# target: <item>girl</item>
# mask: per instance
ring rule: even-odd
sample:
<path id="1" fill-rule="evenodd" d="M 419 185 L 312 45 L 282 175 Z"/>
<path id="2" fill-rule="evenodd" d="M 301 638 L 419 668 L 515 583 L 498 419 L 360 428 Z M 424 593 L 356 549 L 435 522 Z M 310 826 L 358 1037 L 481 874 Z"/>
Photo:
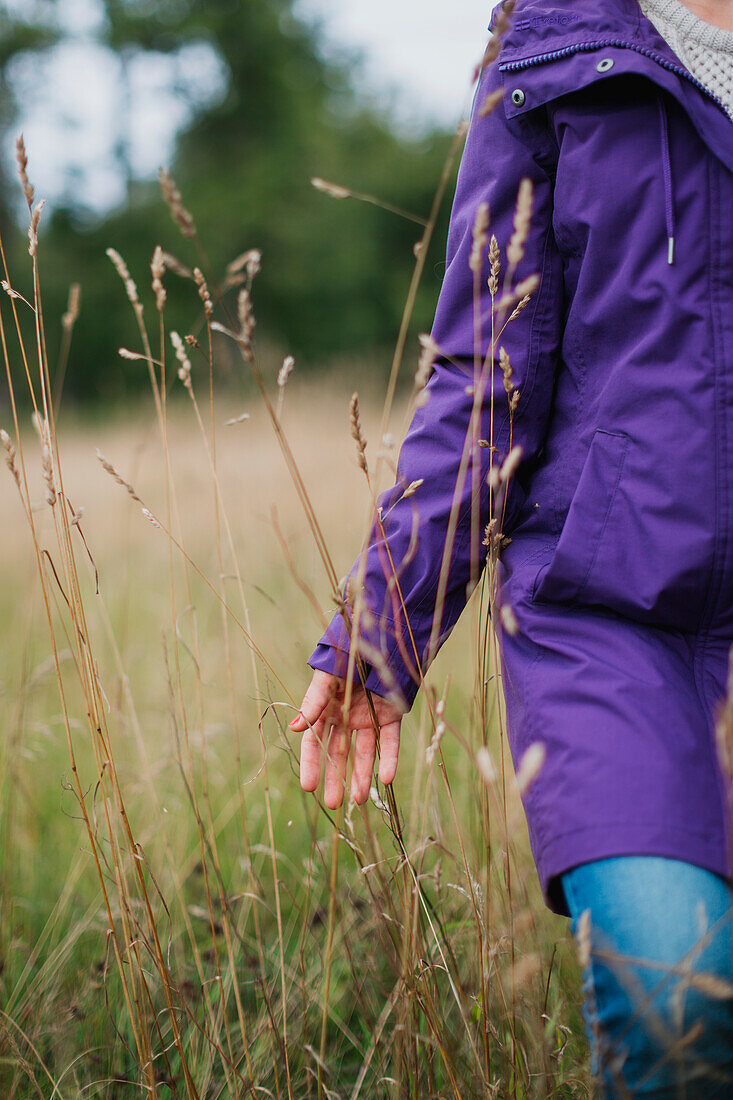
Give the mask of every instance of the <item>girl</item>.
<path id="1" fill-rule="evenodd" d="M 494 9 L 491 28 L 502 37 L 498 59 L 482 69 L 458 180 L 448 244 L 448 265 L 432 332 L 435 354 L 430 378 L 401 450 L 396 487 L 380 497 L 381 510 L 358 578 L 366 605 L 352 641 L 364 661 L 345 725 L 339 709 L 351 640 L 339 614 L 308 662 L 316 670 L 292 729 L 302 733 L 301 785 L 315 791 L 326 744 L 325 804 L 340 805 L 353 733 L 352 797 L 367 800 L 377 748 L 366 695 L 369 691 L 380 728 L 379 779 L 391 784 L 397 767 L 401 717 L 413 702 L 423 674 L 458 617 L 475 582 L 476 524 L 502 517 L 486 534 L 497 553 L 502 607 L 501 655 L 508 728 L 515 763 L 533 741 L 545 746 L 545 764 L 524 797 L 531 842 L 547 905 L 571 918 L 586 947 L 585 1010 L 594 1064 L 607 1096 L 733 1096 L 733 918 L 727 788 L 715 738 L 733 629 L 733 1 L 714 0 L 528 0 Z M 484 294 L 499 269 L 515 286 L 534 291 L 492 355 Z M 491 378 L 479 410 L 480 432 L 470 429 L 475 410 L 474 350 L 477 331 Z M 522 460 L 510 480 L 495 471 L 517 443 Z M 506 254 L 486 256 L 486 219 Z"/>

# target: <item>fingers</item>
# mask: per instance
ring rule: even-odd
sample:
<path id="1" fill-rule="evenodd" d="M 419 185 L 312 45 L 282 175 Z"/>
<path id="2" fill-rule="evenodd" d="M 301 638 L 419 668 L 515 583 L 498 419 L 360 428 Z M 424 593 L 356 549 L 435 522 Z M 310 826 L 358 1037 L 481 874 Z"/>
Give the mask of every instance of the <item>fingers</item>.
<path id="1" fill-rule="evenodd" d="M 304 732 L 309 726 L 313 726 L 326 708 L 337 690 L 339 681 L 334 676 L 316 669 L 304 697 L 299 713 L 289 724 L 289 728 L 296 732 Z"/>
<path id="2" fill-rule="evenodd" d="M 342 681 L 331 674 L 316 670 L 306 692 L 298 715 L 289 724 L 293 731 L 302 733 L 300 761 L 300 780 L 303 790 L 314 793 L 319 783 L 322 759 L 325 751 L 324 804 L 334 810 L 343 803 L 348 760 L 354 731 L 354 755 L 351 782 L 351 795 L 358 804 L 364 804 L 368 799 L 373 776 L 376 751 L 376 736 L 358 691 L 353 699 L 348 723 L 345 728 L 338 703 Z M 380 700 L 377 712 L 379 718 L 388 718 L 380 731 L 380 753 L 379 778 L 383 784 L 392 784 L 396 773 L 400 741 L 401 713 Z"/>
<path id="3" fill-rule="evenodd" d="M 380 732 L 380 749 L 379 780 L 386 785 L 391 784 L 394 780 L 397 768 L 400 743 L 401 718 L 382 725 Z"/>
<path id="4" fill-rule="evenodd" d="M 343 802 L 347 762 L 351 740 L 351 733 L 338 723 L 332 726 L 328 742 L 328 751 L 325 768 L 324 793 L 324 803 L 330 809 L 336 809 Z"/>
<path id="5" fill-rule="evenodd" d="M 319 719 L 311 729 L 306 730 L 302 737 L 300 759 L 300 780 L 302 789 L 309 792 L 315 791 L 319 780 L 323 738 L 325 733 L 325 719 Z"/>
<path id="6" fill-rule="evenodd" d="M 367 802 L 372 781 L 376 749 L 376 740 L 373 727 L 355 731 L 353 765 L 351 784 L 351 794 L 358 805 Z"/>

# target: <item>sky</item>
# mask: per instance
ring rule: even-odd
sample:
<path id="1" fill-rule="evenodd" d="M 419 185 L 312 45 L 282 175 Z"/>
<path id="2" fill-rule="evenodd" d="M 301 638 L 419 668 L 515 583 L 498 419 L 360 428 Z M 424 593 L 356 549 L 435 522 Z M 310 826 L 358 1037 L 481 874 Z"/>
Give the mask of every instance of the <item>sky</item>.
<path id="1" fill-rule="evenodd" d="M 306 17 L 322 19 L 328 43 L 336 52 L 341 45 L 359 49 L 365 52 L 365 83 L 371 92 L 393 104 L 401 118 L 418 121 L 439 121 L 450 126 L 455 124 L 470 101 L 470 84 L 472 73 L 485 48 L 489 18 L 495 0 L 374 0 L 297 0 L 296 10 Z"/>
<path id="2" fill-rule="evenodd" d="M 54 51 L 39 65 L 19 62 L 13 74 L 14 84 L 29 105 L 19 123 L 25 136 L 38 193 L 52 205 L 68 199 L 98 215 L 125 200 L 114 145 L 120 134 L 119 117 L 127 119 L 124 136 L 137 177 L 152 177 L 171 156 L 176 129 L 186 124 L 190 111 L 189 95 L 203 102 L 216 99 L 224 78 L 210 49 L 192 47 L 177 64 L 168 58 L 129 67 L 125 86 L 120 69 L 92 41 L 100 13 L 96 0 L 65 0 L 60 11 L 73 40 Z M 484 50 L 493 0 L 316 0 L 294 0 L 298 16 L 321 23 L 327 53 L 337 58 L 357 50 L 362 59 L 356 70 L 357 84 L 378 102 L 390 106 L 398 122 L 412 129 L 437 122 L 453 127 L 470 106 L 472 73 Z M 168 92 L 173 76 L 183 94 Z M 11 6 L 25 1 L 10 0 Z"/>

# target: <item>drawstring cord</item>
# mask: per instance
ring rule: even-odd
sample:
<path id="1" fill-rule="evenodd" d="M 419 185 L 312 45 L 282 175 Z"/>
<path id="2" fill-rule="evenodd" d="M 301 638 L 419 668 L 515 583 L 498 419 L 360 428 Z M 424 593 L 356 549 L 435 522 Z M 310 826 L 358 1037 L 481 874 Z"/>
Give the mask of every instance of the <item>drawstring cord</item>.
<path id="1" fill-rule="evenodd" d="M 668 264 L 674 264 L 675 240 L 675 231 L 672 174 L 667 109 L 664 96 L 660 93 L 657 98 L 660 121 L 661 137 L 661 150 L 665 195 L 665 206 L 666 228 L 668 243 Z"/>

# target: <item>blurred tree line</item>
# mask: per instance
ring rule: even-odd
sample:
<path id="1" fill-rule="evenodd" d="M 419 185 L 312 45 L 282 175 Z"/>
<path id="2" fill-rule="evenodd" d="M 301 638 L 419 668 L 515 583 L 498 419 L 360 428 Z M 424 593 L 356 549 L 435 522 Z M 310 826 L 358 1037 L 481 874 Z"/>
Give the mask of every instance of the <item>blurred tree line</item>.
<path id="1" fill-rule="evenodd" d="M 105 10 L 98 34 L 102 45 L 124 60 L 177 55 L 193 43 L 205 43 L 217 53 L 225 75 L 223 95 L 196 110 L 178 135 L 170 169 L 196 222 L 212 273 L 220 277 L 227 263 L 250 247 L 263 252 L 263 269 L 253 292 L 260 336 L 297 359 L 299 370 L 318 366 L 347 355 L 388 365 L 414 261 L 413 247 L 421 234 L 421 226 L 365 202 L 335 200 L 310 186 L 311 176 L 323 177 L 426 218 L 451 138 L 441 131 L 412 138 L 396 131 L 387 115 L 360 101 L 348 65 L 325 60 L 316 29 L 295 20 L 292 0 L 98 0 Z M 146 372 L 116 358 L 119 344 L 137 348 L 133 318 L 117 276 L 104 252 L 109 245 L 120 251 L 149 302 L 149 265 L 154 245 L 160 244 L 190 266 L 201 262 L 191 242 L 181 239 L 163 204 L 156 181 L 135 180 L 120 137 L 119 161 L 126 185 L 126 202 L 91 223 L 68 199 L 44 223 L 40 261 L 52 363 L 70 282 L 81 283 L 82 303 L 64 393 L 78 400 L 113 400 L 144 384 Z M 3 150 L 11 148 L 22 109 L 8 75 L 15 57 L 52 50 L 63 40 L 55 0 L 13 7 L 0 3 L 0 135 Z M 23 289 L 27 266 L 10 157 L 6 157 L 0 178 L 0 222 L 15 284 Z M 443 212 L 416 310 L 415 330 L 429 327 L 442 273 L 446 216 Z M 200 304 L 193 289 L 166 276 L 171 294 L 169 325 L 190 332 Z"/>

